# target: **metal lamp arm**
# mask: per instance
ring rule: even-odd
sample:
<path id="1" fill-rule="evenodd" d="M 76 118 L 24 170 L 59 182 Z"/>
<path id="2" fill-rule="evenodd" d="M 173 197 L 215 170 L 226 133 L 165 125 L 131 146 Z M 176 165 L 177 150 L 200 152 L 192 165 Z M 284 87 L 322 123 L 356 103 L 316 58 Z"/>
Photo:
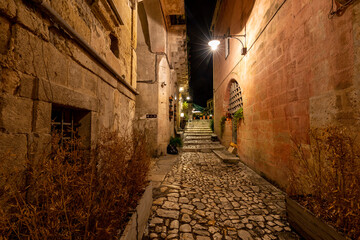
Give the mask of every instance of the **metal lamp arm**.
<path id="1" fill-rule="evenodd" d="M 245 47 L 243 43 L 239 38 L 234 36 L 229 36 L 231 37 L 226 37 L 229 38 L 236 39 L 237 40 L 241 43 L 243 48 Z"/>

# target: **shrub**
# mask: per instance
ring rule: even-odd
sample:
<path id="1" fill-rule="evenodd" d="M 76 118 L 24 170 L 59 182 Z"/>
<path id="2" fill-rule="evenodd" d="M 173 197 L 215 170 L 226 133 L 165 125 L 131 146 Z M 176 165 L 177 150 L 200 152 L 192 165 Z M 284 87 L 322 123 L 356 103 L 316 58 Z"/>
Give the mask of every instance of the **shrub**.
<path id="1" fill-rule="evenodd" d="M 29 162 L 25 165 L 26 179 L 24 186 L 17 184 L 18 179 L 24 176 L 23 171 L 1 172 L 0 177 L 2 181 L 0 185 L 0 235 L 7 239 L 115 239 L 127 222 L 129 210 L 135 206 L 147 182 L 146 177 L 149 167 L 150 160 L 145 147 L 144 137 L 140 133 L 136 133 L 131 137 L 127 135 L 121 135 L 117 132 L 105 132 L 99 139 L 96 148 L 91 156 L 87 150 L 83 150 L 79 139 L 68 142 L 62 147 L 58 145 L 58 137 L 53 137 L 52 154 L 48 157 Z"/>
<path id="2" fill-rule="evenodd" d="M 180 137 L 171 137 L 170 140 L 170 145 L 174 146 L 175 147 L 182 147 L 183 145 L 182 141 Z"/>
<path id="3" fill-rule="evenodd" d="M 293 195 L 303 205 L 310 210 L 316 215 L 319 216 L 341 231 L 345 233 L 352 239 L 358 239 L 360 235 L 360 198 L 360 148 L 359 143 L 356 139 L 348 130 L 339 128 L 328 128 L 326 129 L 318 129 L 310 131 L 310 146 L 306 147 L 295 142 L 295 162 L 291 167 L 289 194 Z"/>

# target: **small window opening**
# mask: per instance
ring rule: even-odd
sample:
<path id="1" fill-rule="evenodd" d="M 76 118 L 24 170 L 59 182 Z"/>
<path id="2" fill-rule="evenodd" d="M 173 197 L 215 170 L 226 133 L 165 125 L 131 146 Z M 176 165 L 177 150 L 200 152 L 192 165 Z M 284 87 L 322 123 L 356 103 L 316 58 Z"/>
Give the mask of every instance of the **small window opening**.
<path id="1" fill-rule="evenodd" d="M 110 39 L 111 43 L 110 48 L 114 55 L 118 58 L 119 58 L 119 42 L 117 38 L 117 37 L 112 34 L 110 34 Z"/>
<path id="2" fill-rule="evenodd" d="M 85 148 L 89 148 L 90 146 L 91 119 L 90 111 L 86 110 L 68 108 L 63 106 L 53 104 L 52 109 L 51 116 L 52 120 L 51 125 L 51 133 L 59 135 L 59 143 L 62 146 L 68 141 L 74 140 L 76 138 L 81 138 L 81 143 Z"/>
<path id="3" fill-rule="evenodd" d="M 184 25 L 186 24 L 185 15 L 170 15 L 170 19 L 171 25 Z"/>

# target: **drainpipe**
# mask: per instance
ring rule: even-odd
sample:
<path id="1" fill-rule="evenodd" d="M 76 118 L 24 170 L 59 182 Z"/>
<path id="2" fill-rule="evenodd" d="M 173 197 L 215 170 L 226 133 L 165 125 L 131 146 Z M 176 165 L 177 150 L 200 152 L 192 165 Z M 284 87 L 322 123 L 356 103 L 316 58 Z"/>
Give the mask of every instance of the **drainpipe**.
<path id="1" fill-rule="evenodd" d="M 104 68 L 109 72 L 119 81 L 130 91 L 137 96 L 139 94 L 138 91 L 125 81 L 124 77 L 120 76 L 116 70 L 111 66 L 82 38 L 64 19 L 47 3 L 43 0 L 28 0 L 39 6 L 41 10 L 42 10 L 49 16 L 51 20 L 57 23 L 74 41 L 78 44 L 90 55 Z"/>
<path id="2" fill-rule="evenodd" d="M 134 83 L 133 77 L 134 78 L 133 74 L 134 68 L 134 63 L 133 65 L 134 57 L 134 53 L 133 53 L 135 48 L 134 37 L 134 23 L 135 25 L 134 16 L 134 11 L 136 11 L 137 1 L 138 0 L 132 0 L 131 3 L 132 4 L 131 9 L 131 68 L 130 79 L 131 79 L 130 83 L 132 87 Z"/>

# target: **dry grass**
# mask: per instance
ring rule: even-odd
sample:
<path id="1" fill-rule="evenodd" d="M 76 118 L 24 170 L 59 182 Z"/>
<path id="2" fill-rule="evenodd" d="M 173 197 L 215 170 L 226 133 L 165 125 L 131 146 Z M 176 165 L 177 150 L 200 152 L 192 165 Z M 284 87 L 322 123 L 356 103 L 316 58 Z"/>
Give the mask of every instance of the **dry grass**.
<path id="1" fill-rule="evenodd" d="M 147 182 L 146 178 L 150 163 L 150 159 L 147 153 L 144 135 L 139 133 L 134 133 L 133 137 L 115 132 L 104 132 L 100 138 L 95 149 L 91 155 L 87 151 L 82 149 L 80 140 L 76 140 L 69 142 L 62 147 L 57 146 L 58 140 L 54 136 L 52 154 L 48 157 L 27 163 L 25 167 L 8 171 L 12 166 L 2 168 L 0 175 L 1 182 L 0 187 L 0 239 L 113 239 L 117 237 L 127 221 L 129 211 L 134 208 Z M 26 184 L 17 184 L 24 181 Z"/>
<path id="2" fill-rule="evenodd" d="M 317 129 L 310 132 L 310 146 L 305 146 L 300 144 L 296 144 L 295 156 L 296 162 L 292 165 L 290 183 L 289 194 L 295 197 L 302 204 L 315 214 L 331 224 L 344 233 L 352 239 L 360 239 L 360 160 L 360 145 L 358 139 L 349 130 L 338 128 L 330 128 L 326 129 Z"/>

